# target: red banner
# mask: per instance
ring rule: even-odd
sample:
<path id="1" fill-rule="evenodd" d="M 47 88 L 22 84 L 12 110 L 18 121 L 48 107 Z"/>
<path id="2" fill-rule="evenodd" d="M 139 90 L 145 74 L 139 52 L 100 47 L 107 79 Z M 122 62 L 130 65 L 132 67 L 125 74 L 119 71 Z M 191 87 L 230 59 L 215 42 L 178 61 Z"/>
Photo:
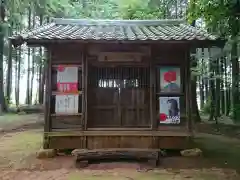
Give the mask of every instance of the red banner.
<path id="1" fill-rule="evenodd" d="M 67 83 L 57 83 L 57 89 L 59 92 L 72 93 L 77 93 L 78 91 L 78 83 L 69 83 L 65 82 Z"/>

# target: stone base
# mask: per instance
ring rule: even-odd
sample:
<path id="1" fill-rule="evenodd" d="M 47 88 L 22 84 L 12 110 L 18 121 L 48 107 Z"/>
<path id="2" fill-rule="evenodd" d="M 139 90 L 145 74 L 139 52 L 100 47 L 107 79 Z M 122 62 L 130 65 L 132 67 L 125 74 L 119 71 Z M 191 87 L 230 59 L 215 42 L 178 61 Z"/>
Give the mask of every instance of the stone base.
<path id="1" fill-rule="evenodd" d="M 53 149 L 42 149 L 38 151 L 36 155 L 37 158 L 39 159 L 52 158 L 56 156 L 57 155 L 57 151 Z"/>
<path id="2" fill-rule="evenodd" d="M 197 157 L 202 156 L 202 150 L 201 150 L 197 148 L 193 149 L 191 149 L 183 150 L 181 151 L 181 155 L 185 157 Z"/>

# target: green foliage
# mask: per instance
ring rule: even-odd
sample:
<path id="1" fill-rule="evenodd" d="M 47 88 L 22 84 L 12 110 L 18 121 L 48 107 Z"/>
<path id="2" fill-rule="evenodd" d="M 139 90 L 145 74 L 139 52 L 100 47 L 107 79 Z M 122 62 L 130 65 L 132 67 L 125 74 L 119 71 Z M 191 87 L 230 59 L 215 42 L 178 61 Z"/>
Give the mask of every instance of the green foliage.
<path id="1" fill-rule="evenodd" d="M 240 120 L 240 104 L 236 104 L 238 105 L 234 105 L 236 106 L 230 110 L 229 117 L 233 119 L 233 113 L 235 110 L 236 116 L 236 122 L 239 122 Z"/>
<path id="2" fill-rule="evenodd" d="M 237 18 L 233 12 L 233 7 L 237 0 L 190 0 L 187 16 L 188 20 L 190 23 L 194 20 L 198 19 L 199 18 L 203 18 L 204 22 L 205 22 L 207 27 L 210 30 L 220 34 L 220 35 L 225 36 L 231 35 L 234 30 L 236 26 L 239 26 L 239 22 L 237 19 Z M 235 24 L 235 22 L 238 22 L 238 24 Z"/>
<path id="3" fill-rule="evenodd" d="M 123 19 L 158 19 L 163 18 L 164 14 L 163 6 L 150 7 L 148 4 L 149 3 L 144 3 L 141 1 L 131 1 L 131 3 L 126 4 L 120 8 L 121 12 L 121 15 Z"/>

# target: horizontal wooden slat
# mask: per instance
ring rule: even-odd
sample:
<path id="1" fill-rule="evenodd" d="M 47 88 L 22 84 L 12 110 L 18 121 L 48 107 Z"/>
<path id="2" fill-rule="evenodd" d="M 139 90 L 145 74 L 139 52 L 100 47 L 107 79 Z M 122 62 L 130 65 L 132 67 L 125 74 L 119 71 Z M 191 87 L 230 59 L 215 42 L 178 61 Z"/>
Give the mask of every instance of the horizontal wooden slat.
<path id="1" fill-rule="evenodd" d="M 81 113 L 59 113 L 55 114 L 51 114 L 51 116 L 80 116 L 84 114 Z"/>
<path id="2" fill-rule="evenodd" d="M 159 149 L 146 149 L 140 148 L 142 149 L 138 148 L 109 148 L 107 149 L 90 149 L 92 150 L 84 149 L 75 149 L 72 153 L 72 154 L 76 154 L 80 155 L 86 153 L 102 152 L 115 152 L 124 151 L 139 152 L 152 152 L 159 151 Z"/>
<path id="3" fill-rule="evenodd" d="M 166 97 L 166 96 L 169 97 L 167 96 L 172 97 L 176 96 L 176 97 L 180 96 L 184 96 L 184 93 L 176 93 L 172 92 L 174 93 L 164 92 L 158 92 L 155 94 Z"/>
<path id="4" fill-rule="evenodd" d="M 133 131 L 131 130 L 136 131 L 142 131 L 151 130 L 151 127 L 136 128 L 131 128 L 133 127 L 129 128 L 124 127 L 126 128 L 120 127 L 120 128 L 106 127 L 108 128 L 104 127 L 104 128 L 99 127 L 99 128 L 97 127 L 95 128 L 88 128 L 89 131 L 110 131 L 108 130 L 112 131 L 116 131 L 114 130 L 119 131 Z"/>
<path id="5" fill-rule="evenodd" d="M 120 108 L 128 110 L 134 110 L 139 109 L 140 110 L 144 110 L 149 108 L 149 106 L 143 105 L 134 105 L 136 106 L 132 105 L 134 106 L 128 105 L 129 106 L 125 105 L 124 106 Z"/>
<path id="6" fill-rule="evenodd" d="M 100 105 L 98 106 L 92 106 L 90 107 L 94 109 L 105 110 L 109 110 L 113 109 L 117 107 L 116 105 L 101 105 L 103 106 Z"/>
<path id="7" fill-rule="evenodd" d="M 186 137 L 191 136 L 190 133 L 182 131 L 110 131 L 104 130 L 106 131 L 74 131 L 56 132 L 46 132 L 44 133 L 48 136 L 157 136 L 178 137 Z"/>
<path id="8" fill-rule="evenodd" d="M 67 62 L 65 60 L 64 63 L 60 65 L 64 65 L 64 67 L 77 67 L 82 68 L 82 65 L 78 64 L 63 64 L 65 63 Z M 59 66 L 59 64 L 53 64 L 52 67 L 54 68 L 58 68 Z"/>
<path id="9" fill-rule="evenodd" d="M 51 117 L 51 125 L 52 129 L 71 129 L 68 131 L 71 131 L 73 129 L 82 128 L 83 126 L 83 116 L 74 114 L 70 115 L 54 116 Z"/>
<path id="10" fill-rule="evenodd" d="M 68 93 L 70 92 L 64 92 L 52 91 L 52 95 L 79 95 L 77 94 L 81 95 L 83 92 L 82 91 L 74 92 Z"/>

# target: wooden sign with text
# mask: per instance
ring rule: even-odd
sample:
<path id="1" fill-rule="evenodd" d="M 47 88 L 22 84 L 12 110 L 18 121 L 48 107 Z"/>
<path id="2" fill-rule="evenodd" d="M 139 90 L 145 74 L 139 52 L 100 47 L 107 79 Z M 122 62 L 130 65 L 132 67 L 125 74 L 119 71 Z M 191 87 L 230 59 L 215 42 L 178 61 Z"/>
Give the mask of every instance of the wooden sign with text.
<path id="1" fill-rule="evenodd" d="M 100 53 L 98 57 L 98 61 L 105 62 L 140 62 L 142 57 L 142 54 L 138 53 L 126 52 L 104 52 Z"/>

